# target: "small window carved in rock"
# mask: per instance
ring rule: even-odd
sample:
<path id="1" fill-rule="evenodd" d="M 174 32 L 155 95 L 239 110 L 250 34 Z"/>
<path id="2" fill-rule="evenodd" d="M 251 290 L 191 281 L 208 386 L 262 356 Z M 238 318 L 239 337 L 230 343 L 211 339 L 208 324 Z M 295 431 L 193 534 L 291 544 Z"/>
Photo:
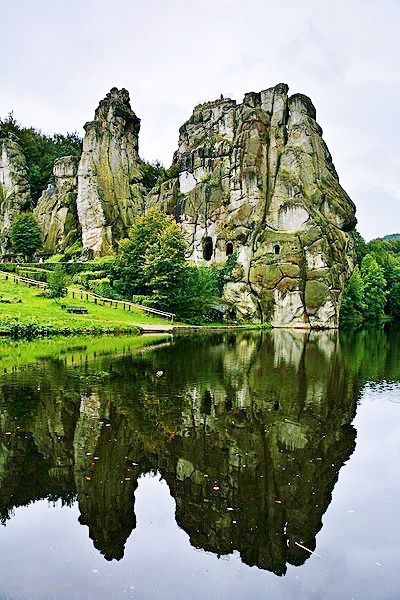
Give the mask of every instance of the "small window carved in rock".
<path id="1" fill-rule="evenodd" d="M 203 256 L 204 260 L 209 261 L 211 260 L 213 253 L 213 245 L 212 238 L 208 236 L 203 239 Z"/>
<path id="2" fill-rule="evenodd" d="M 277 256 L 278 255 L 280 254 L 280 250 L 281 250 L 279 245 L 277 243 L 274 247 L 274 252 Z"/>
<path id="3" fill-rule="evenodd" d="M 226 256 L 229 256 L 233 254 L 233 243 L 229 241 L 226 245 Z"/>

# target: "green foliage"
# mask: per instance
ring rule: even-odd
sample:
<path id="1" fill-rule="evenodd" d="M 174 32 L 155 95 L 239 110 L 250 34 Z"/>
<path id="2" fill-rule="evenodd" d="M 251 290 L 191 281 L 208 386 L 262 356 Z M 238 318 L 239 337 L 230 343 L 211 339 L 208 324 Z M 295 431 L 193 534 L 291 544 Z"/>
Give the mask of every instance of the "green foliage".
<path id="1" fill-rule="evenodd" d="M 160 161 L 157 160 L 152 162 L 142 161 L 142 171 L 144 175 L 143 183 L 147 190 L 150 190 L 156 185 L 163 182 L 167 177 L 166 170 Z"/>
<path id="2" fill-rule="evenodd" d="M 144 261 L 142 273 L 145 287 L 151 295 L 151 303 L 163 310 L 170 310 L 178 306 L 178 299 L 181 295 L 184 278 L 184 272 L 187 266 L 185 255 L 187 248 L 181 227 L 173 220 L 169 219 L 148 246 L 144 257 Z"/>
<path id="3" fill-rule="evenodd" d="M 363 257 L 367 254 L 368 250 L 367 245 L 364 239 L 361 235 L 357 230 L 350 231 L 350 236 L 353 241 L 358 265 L 362 265 L 361 264 Z"/>
<path id="4" fill-rule="evenodd" d="M 172 165 L 169 169 L 165 169 L 165 168 L 159 160 L 157 160 L 152 162 L 142 161 L 142 171 L 144 175 L 143 182 L 144 186 L 148 191 L 157 185 L 161 184 L 169 179 L 179 176 L 179 168 L 176 163 Z"/>
<path id="5" fill-rule="evenodd" d="M 64 254 L 65 258 L 69 259 L 73 257 L 81 255 L 83 251 L 83 247 L 81 243 L 81 242 L 78 241 L 73 244 L 65 249 Z"/>
<path id="6" fill-rule="evenodd" d="M 110 278 L 115 290 L 126 298 L 130 298 L 134 294 L 144 294 L 148 293 L 144 271 L 144 267 L 146 258 L 146 254 L 151 246 L 157 243 L 158 236 L 169 224 L 173 222 L 173 219 L 155 209 L 151 209 L 143 216 L 136 216 L 129 233 L 129 239 L 122 240 L 119 245 L 119 251 L 115 262 L 110 271 Z"/>
<path id="7" fill-rule="evenodd" d="M 61 265 L 57 265 L 57 266 L 48 276 L 48 296 L 51 298 L 60 298 L 66 296 L 67 292 L 67 288 L 66 273 Z"/>
<path id="8" fill-rule="evenodd" d="M 22 254 L 29 259 L 33 256 L 36 251 L 42 246 L 42 242 L 40 228 L 34 216 L 28 213 L 19 216 L 14 222 L 11 228 L 11 238 L 14 251 L 18 254 Z"/>
<path id="9" fill-rule="evenodd" d="M 218 295 L 215 275 L 211 269 L 199 268 L 189 264 L 186 259 L 188 247 L 181 227 L 170 217 L 152 208 L 143 216 L 136 217 L 127 240 L 121 242 L 115 263 L 110 273 L 110 281 L 113 289 L 127 299 L 140 297 L 140 303 L 163 310 L 173 312 L 181 319 L 201 320 L 208 309 L 214 297 Z"/>
<path id="10" fill-rule="evenodd" d="M 1 263 L 0 267 L 0 271 L 6 272 L 8 273 L 12 273 L 16 272 L 16 269 L 18 265 L 15 263 Z"/>
<path id="11" fill-rule="evenodd" d="M 50 136 L 44 134 L 40 131 L 32 127 L 28 128 L 20 126 L 11 112 L 4 120 L 0 119 L 0 135 L 15 134 L 19 140 L 26 157 L 32 198 L 35 203 L 47 185 L 52 176 L 52 171 L 54 162 L 57 158 L 68 155 L 80 156 L 82 149 L 82 141 L 80 137 L 77 133 L 57 134 Z"/>
<path id="12" fill-rule="evenodd" d="M 40 336 L 50 335 L 54 332 L 54 328 L 50 325 L 41 324 L 35 317 L 22 318 L 3 318 L 1 323 L 3 331 L 4 329 L 12 339 L 33 339 Z M 69 332 L 62 331 L 63 335 Z"/>
<path id="13" fill-rule="evenodd" d="M 21 266 L 17 265 L 16 272 L 19 276 L 28 278 L 43 282 L 47 282 L 47 274 L 51 272 L 44 269 L 39 269 L 32 267 L 26 267 L 25 265 Z"/>
<path id="14" fill-rule="evenodd" d="M 363 301 L 364 305 L 363 312 L 364 318 L 370 321 L 380 321 L 384 316 L 384 312 L 387 294 L 386 287 L 386 282 L 383 270 L 378 264 L 376 260 L 371 254 L 367 254 L 362 260 L 361 267 L 363 294 Z"/>
<path id="15" fill-rule="evenodd" d="M 361 322 L 363 317 L 363 283 L 359 267 L 357 265 L 352 274 L 345 289 L 343 294 L 340 313 L 341 324 L 357 324 Z"/>
<path id="16" fill-rule="evenodd" d="M 210 267 L 214 272 L 215 282 L 218 291 L 218 295 L 222 297 L 223 289 L 225 284 L 231 277 L 234 268 L 236 264 L 238 255 L 238 251 L 236 249 L 226 260 L 222 267 Z"/>
<path id="17" fill-rule="evenodd" d="M 211 315 L 213 302 L 218 296 L 218 288 L 216 283 L 215 272 L 210 267 L 199 267 L 192 265 L 187 265 L 182 275 L 182 279 L 177 291 L 175 298 L 175 311 L 180 318 L 187 320 L 192 323 L 197 324 L 201 324 L 205 321 L 215 320 Z"/>
<path id="18" fill-rule="evenodd" d="M 383 236 L 383 238 L 382 239 L 386 241 L 395 241 L 400 240 L 400 233 L 396 233 L 394 234 L 390 234 Z"/>
<path id="19" fill-rule="evenodd" d="M 64 259 L 64 255 L 62 254 L 56 254 L 51 256 L 45 260 L 45 263 L 49 265 L 49 266 L 54 263 L 58 263 L 63 261 Z"/>
<path id="20" fill-rule="evenodd" d="M 363 320 L 375 322 L 382 319 L 383 315 L 396 320 L 400 319 L 400 241 L 396 234 L 373 240 L 366 244 L 357 232 L 352 233 L 355 244 L 357 258 L 361 267 L 362 291 L 362 299 L 363 309 L 361 310 L 358 302 L 354 302 L 354 279 L 350 279 L 344 292 L 341 311 L 341 323 L 359 323 L 361 312 Z"/>
<path id="21" fill-rule="evenodd" d="M 388 291 L 386 307 L 386 313 L 394 319 L 399 321 L 400 317 L 400 261 L 389 254 L 384 264 L 385 279 L 387 280 Z"/>

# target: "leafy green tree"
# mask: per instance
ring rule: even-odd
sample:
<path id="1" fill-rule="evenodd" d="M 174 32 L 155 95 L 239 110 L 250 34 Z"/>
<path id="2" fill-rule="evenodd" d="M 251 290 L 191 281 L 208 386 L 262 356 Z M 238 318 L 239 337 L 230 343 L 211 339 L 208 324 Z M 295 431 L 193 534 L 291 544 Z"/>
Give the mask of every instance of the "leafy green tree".
<path id="1" fill-rule="evenodd" d="M 384 311 L 387 297 L 386 282 L 383 269 L 372 254 L 368 254 L 362 259 L 361 270 L 363 289 L 363 310 L 364 318 L 369 321 L 380 321 L 384 316 Z"/>
<path id="2" fill-rule="evenodd" d="M 388 289 L 387 302 L 385 312 L 395 320 L 400 320 L 400 261 L 390 256 L 389 256 L 385 264 L 385 278 L 387 282 Z"/>
<path id="3" fill-rule="evenodd" d="M 194 265 L 188 265 L 183 274 L 183 278 L 175 296 L 175 313 L 181 318 L 196 324 L 200 324 L 206 320 L 210 320 L 209 314 L 212 308 L 213 303 L 218 299 L 219 293 L 215 273 L 211 267 L 198 267 Z"/>
<path id="4" fill-rule="evenodd" d="M 357 230 L 350 231 L 350 236 L 352 239 L 354 246 L 357 262 L 358 265 L 361 265 L 362 259 L 367 254 L 368 250 L 367 245 L 364 239 L 361 235 Z"/>
<path id="5" fill-rule="evenodd" d="M 358 266 L 356 266 L 348 282 L 343 294 L 340 312 L 340 322 L 343 324 L 356 324 L 361 322 L 363 315 L 364 306 L 363 301 L 363 284 L 361 274 Z"/>
<path id="6" fill-rule="evenodd" d="M 152 162 L 142 161 L 142 169 L 144 177 L 143 179 L 143 183 L 147 190 L 151 189 L 158 183 L 162 183 L 167 177 L 166 170 L 160 161 L 157 160 Z"/>
<path id="7" fill-rule="evenodd" d="M 181 226 L 174 219 L 155 209 L 151 209 L 143 216 L 136 217 L 130 231 L 129 238 L 120 243 L 117 257 L 110 273 L 110 281 L 114 290 L 127 298 L 137 295 L 142 296 L 141 302 L 159 309 L 176 313 L 177 317 L 199 322 L 207 312 L 214 298 L 218 296 L 215 274 L 211 268 L 197 267 L 188 263 L 186 259 L 188 248 Z"/>
<path id="8" fill-rule="evenodd" d="M 49 297 L 54 298 L 60 298 L 66 296 L 67 292 L 67 277 L 65 271 L 61 265 L 57 265 L 53 271 L 48 275 L 48 293 Z"/>
<path id="9" fill-rule="evenodd" d="M 146 249 L 143 273 L 146 288 L 151 294 L 151 302 L 159 308 L 169 310 L 177 308 L 177 298 L 180 296 L 185 278 L 185 271 L 187 267 L 185 255 L 187 248 L 182 229 L 175 221 L 171 220 L 162 230 L 158 232 L 151 244 Z"/>
<path id="10" fill-rule="evenodd" d="M 129 238 L 120 242 L 117 257 L 110 273 L 110 280 L 118 293 L 128 298 L 135 294 L 145 294 L 147 291 L 144 269 L 146 254 L 147 250 L 157 241 L 157 235 L 171 223 L 174 219 L 155 209 L 150 209 L 145 215 L 135 217 L 129 233 Z"/>
<path id="11" fill-rule="evenodd" d="M 19 216 L 14 222 L 11 228 L 10 235 L 14 251 L 19 254 L 23 254 L 27 260 L 31 259 L 36 251 L 41 248 L 42 244 L 41 233 L 40 228 L 35 218 L 32 214 L 27 213 Z"/>

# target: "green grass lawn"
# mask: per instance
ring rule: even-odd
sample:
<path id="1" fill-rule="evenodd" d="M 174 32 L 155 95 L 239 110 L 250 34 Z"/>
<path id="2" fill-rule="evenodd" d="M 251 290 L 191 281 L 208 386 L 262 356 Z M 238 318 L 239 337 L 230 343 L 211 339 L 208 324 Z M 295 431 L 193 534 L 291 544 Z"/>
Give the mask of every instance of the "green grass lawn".
<path id="1" fill-rule="evenodd" d="M 168 321 L 161 318 L 154 317 L 139 309 L 133 309 L 129 312 L 121 309 L 97 305 L 92 302 L 68 297 L 59 301 L 52 300 L 43 296 L 43 291 L 36 288 L 29 288 L 22 284 L 16 284 L 0 279 L 0 298 L 9 299 L 11 303 L 0 303 L 0 331 L 7 329 L 7 321 L 11 318 L 16 318 L 22 321 L 34 318 L 39 324 L 51 326 L 56 334 L 58 329 L 68 329 L 75 332 L 106 331 L 134 331 L 135 326 L 142 324 L 168 324 Z M 69 314 L 59 304 L 65 304 L 69 306 L 85 306 L 88 310 L 88 314 Z M 20 303 L 13 301 L 17 298 L 22 299 Z"/>

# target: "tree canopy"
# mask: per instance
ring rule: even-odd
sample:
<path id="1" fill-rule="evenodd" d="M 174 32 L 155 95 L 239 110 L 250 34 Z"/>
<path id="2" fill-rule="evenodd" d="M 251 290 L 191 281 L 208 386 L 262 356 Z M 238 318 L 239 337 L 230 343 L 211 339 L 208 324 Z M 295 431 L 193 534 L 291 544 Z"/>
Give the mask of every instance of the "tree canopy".
<path id="1" fill-rule="evenodd" d="M 11 228 L 10 235 L 14 251 L 18 254 L 23 254 L 27 259 L 31 259 L 35 252 L 42 247 L 42 242 L 40 228 L 35 218 L 32 214 L 21 214 L 14 222 Z"/>
<path id="2" fill-rule="evenodd" d="M 194 322 L 204 320 L 213 300 L 218 294 L 217 280 L 213 269 L 191 265 L 187 260 L 188 247 L 181 226 L 171 217 L 155 209 L 151 209 L 143 216 L 136 216 L 129 234 L 129 238 L 120 242 L 116 259 L 110 274 L 110 282 L 116 292 L 127 299 L 136 298 L 143 303 L 162 310 L 174 312 L 180 319 L 188 319 Z"/>

